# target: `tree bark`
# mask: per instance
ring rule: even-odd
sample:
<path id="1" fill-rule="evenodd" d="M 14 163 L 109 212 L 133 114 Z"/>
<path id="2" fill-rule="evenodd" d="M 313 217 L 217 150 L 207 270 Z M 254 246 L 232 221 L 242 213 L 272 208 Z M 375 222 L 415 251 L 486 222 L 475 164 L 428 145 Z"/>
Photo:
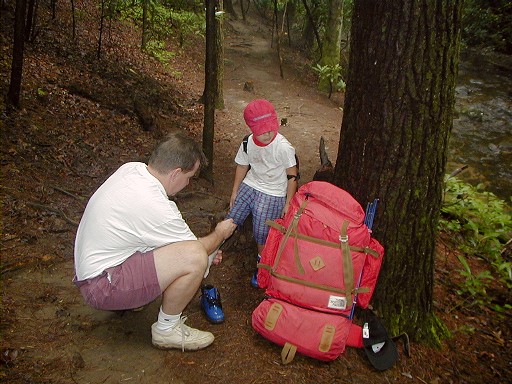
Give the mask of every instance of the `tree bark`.
<path id="1" fill-rule="evenodd" d="M 334 178 L 334 183 L 350 192 L 363 205 L 375 198 L 381 199 L 374 227 L 374 236 L 382 242 L 387 252 L 374 296 L 374 306 L 382 315 L 392 334 L 407 332 L 412 338 L 438 342 L 445 330 L 433 313 L 433 289 L 435 238 L 441 203 L 448 141 L 451 130 L 460 41 L 461 0 L 433 1 L 428 0 L 382 1 L 359 0 L 355 2 L 351 36 L 351 52 L 343 119 Z"/>

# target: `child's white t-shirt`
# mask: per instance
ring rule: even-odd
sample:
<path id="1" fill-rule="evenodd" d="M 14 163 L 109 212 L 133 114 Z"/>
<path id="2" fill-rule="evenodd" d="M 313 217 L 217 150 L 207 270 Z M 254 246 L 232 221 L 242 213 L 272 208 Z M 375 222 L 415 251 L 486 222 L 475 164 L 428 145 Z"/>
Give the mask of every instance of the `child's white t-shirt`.
<path id="1" fill-rule="evenodd" d="M 146 163 L 132 162 L 123 165 L 101 185 L 88 202 L 77 232 L 75 246 L 75 272 L 78 280 L 88 279 L 99 275 L 106 269 L 120 264 L 137 251 L 146 252 L 174 242 L 197 239 L 184 220 L 175 203 L 169 199 L 162 185 L 148 170 Z"/>
<path id="2" fill-rule="evenodd" d="M 277 196 L 281 197 L 286 196 L 288 179 L 287 180 L 286 169 L 296 165 L 295 150 L 288 140 L 279 132 L 271 143 L 266 146 L 257 146 L 252 139 L 253 135 L 249 136 L 247 144 L 247 153 L 244 152 L 243 143 L 240 147 L 235 158 L 235 162 L 240 165 L 250 165 L 251 167 L 243 181 L 246 184 L 259 191 L 273 196 Z"/>

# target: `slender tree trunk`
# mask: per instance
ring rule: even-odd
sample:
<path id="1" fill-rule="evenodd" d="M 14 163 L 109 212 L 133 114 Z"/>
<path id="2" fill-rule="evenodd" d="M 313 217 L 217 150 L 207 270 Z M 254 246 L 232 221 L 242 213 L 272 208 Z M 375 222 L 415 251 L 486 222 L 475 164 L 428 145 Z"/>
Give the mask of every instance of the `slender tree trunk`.
<path id="1" fill-rule="evenodd" d="M 9 89 L 6 98 L 7 103 L 18 108 L 20 107 L 20 100 L 23 68 L 24 48 L 24 44 L 25 38 L 24 34 L 25 30 L 26 6 L 27 6 L 26 0 L 17 0 L 15 10 L 14 37 L 10 82 Z"/>
<path id="2" fill-rule="evenodd" d="M 226 11 L 232 18 L 237 19 L 237 15 L 233 5 L 233 1 L 231 0 L 224 0 L 223 3 L 224 3 L 224 7 Z"/>
<path id="3" fill-rule="evenodd" d="M 149 32 L 148 11 L 148 1 L 150 0 L 143 0 L 143 5 L 142 3 L 143 10 L 143 14 L 142 41 L 141 46 L 142 50 L 145 50 L 146 48 L 149 37 Z"/>
<path id="4" fill-rule="evenodd" d="M 101 3 L 101 7 L 100 24 L 99 33 L 98 44 L 97 53 L 97 57 L 99 60 L 101 56 L 102 42 L 103 30 L 105 15 L 105 4 L 106 0 L 102 0 Z"/>
<path id="5" fill-rule="evenodd" d="M 35 0 L 28 0 L 27 7 L 27 12 L 25 26 L 25 41 L 29 43 L 31 34 L 33 28 L 35 28 L 34 22 L 35 18 Z"/>
<path id="6" fill-rule="evenodd" d="M 56 6 L 57 0 L 51 0 L 52 17 L 52 20 L 55 20 L 56 18 Z"/>
<path id="7" fill-rule="evenodd" d="M 274 0 L 274 19 L 275 23 L 274 23 L 276 34 L 276 47 L 278 58 L 280 74 L 280 78 L 284 79 L 283 65 L 283 61 L 282 56 L 280 45 L 281 35 L 279 23 L 278 1 Z"/>
<path id="8" fill-rule="evenodd" d="M 217 18 L 215 23 L 216 27 L 215 51 L 217 67 L 216 86 L 216 91 L 214 92 L 215 98 L 215 109 L 224 109 L 223 83 L 224 81 L 224 51 L 223 47 L 224 37 L 224 23 L 223 4 L 223 0 L 218 0 L 216 11 L 221 12 Z"/>
<path id="9" fill-rule="evenodd" d="M 314 42 L 313 33 L 315 37 L 320 51 L 322 51 L 322 42 L 317 28 L 317 24 L 318 18 L 316 15 L 317 11 L 315 5 L 315 10 L 311 10 L 310 6 L 308 4 L 307 0 L 302 0 L 307 16 L 306 23 L 303 33 L 304 48 L 306 52 L 311 53 Z"/>
<path id="10" fill-rule="evenodd" d="M 72 37 L 74 41 L 76 38 L 76 13 L 75 2 L 74 0 L 70 0 L 72 13 Z"/>
<path id="11" fill-rule="evenodd" d="M 292 26 L 295 20 L 297 12 L 297 0 L 290 0 L 292 1 L 288 1 L 287 7 L 286 22 L 288 38 L 288 44 L 291 48 L 292 44 L 292 30 L 291 26 Z"/>
<path id="12" fill-rule="evenodd" d="M 204 109 L 204 121 L 202 147 L 204 153 L 208 161 L 208 165 L 201 170 L 201 177 L 202 177 L 213 184 L 213 158 L 214 152 L 213 148 L 214 136 L 215 96 L 216 86 L 217 67 L 215 50 L 216 38 L 215 1 L 205 0 L 206 4 L 206 40 L 205 75 L 205 88 L 203 93 Z"/>
<path id="13" fill-rule="evenodd" d="M 246 21 L 246 12 L 244 8 L 244 0 L 239 0 L 240 4 L 241 12 L 243 21 Z"/>
<path id="14" fill-rule="evenodd" d="M 432 1 L 428 0 L 380 1 L 360 0 L 355 2 L 352 25 L 350 59 L 344 113 L 334 179 L 334 183 L 351 192 L 363 206 L 375 198 L 381 199 L 373 233 L 385 246 L 386 254 L 374 297 L 374 305 L 387 323 L 392 334 L 407 332 L 412 338 L 438 342 L 446 330 L 433 314 L 433 283 L 435 240 L 442 195 L 448 139 L 451 132 L 460 40 L 461 0 Z"/>

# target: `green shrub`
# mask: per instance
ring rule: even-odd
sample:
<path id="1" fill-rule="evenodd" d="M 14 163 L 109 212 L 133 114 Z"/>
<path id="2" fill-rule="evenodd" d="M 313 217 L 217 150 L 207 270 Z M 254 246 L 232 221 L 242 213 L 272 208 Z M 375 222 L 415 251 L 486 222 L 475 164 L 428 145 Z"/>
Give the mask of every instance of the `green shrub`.
<path id="1" fill-rule="evenodd" d="M 149 40 L 158 41 L 165 41 L 168 37 L 177 36 L 180 42 L 181 47 L 189 37 L 196 36 L 204 36 L 206 27 L 205 17 L 205 13 L 198 13 L 185 9 L 181 9 L 156 1 L 150 1 L 148 8 L 149 34 Z M 142 28 L 143 16 L 142 1 L 134 1 L 132 2 L 119 2 L 117 6 L 117 10 L 122 20 L 128 20 L 133 22 L 137 25 Z"/>
<path id="2" fill-rule="evenodd" d="M 469 46 L 474 46 L 478 47 L 482 46 L 491 48 L 502 53 L 512 53 L 512 3 L 508 0 L 497 0 L 492 2 L 480 0 L 466 0 L 464 4 L 462 23 L 462 37 L 465 44 Z"/>
<path id="3" fill-rule="evenodd" d="M 329 99 L 333 91 L 339 92 L 345 90 L 346 85 L 341 76 L 342 67 L 338 64 L 333 66 L 329 65 L 323 65 L 318 64 L 312 68 L 319 76 L 320 82 L 325 81 L 329 84 Z"/>

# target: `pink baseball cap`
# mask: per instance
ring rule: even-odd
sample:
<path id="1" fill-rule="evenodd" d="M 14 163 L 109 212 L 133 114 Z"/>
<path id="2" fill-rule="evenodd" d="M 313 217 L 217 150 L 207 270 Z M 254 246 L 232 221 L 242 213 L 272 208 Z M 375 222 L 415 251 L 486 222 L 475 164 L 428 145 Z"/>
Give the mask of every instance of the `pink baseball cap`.
<path id="1" fill-rule="evenodd" d="M 270 131 L 278 131 L 279 125 L 276 112 L 273 106 L 269 101 L 262 99 L 257 99 L 250 102 L 246 107 L 244 111 L 244 118 L 246 123 L 249 127 L 254 135 L 257 136 Z"/>

